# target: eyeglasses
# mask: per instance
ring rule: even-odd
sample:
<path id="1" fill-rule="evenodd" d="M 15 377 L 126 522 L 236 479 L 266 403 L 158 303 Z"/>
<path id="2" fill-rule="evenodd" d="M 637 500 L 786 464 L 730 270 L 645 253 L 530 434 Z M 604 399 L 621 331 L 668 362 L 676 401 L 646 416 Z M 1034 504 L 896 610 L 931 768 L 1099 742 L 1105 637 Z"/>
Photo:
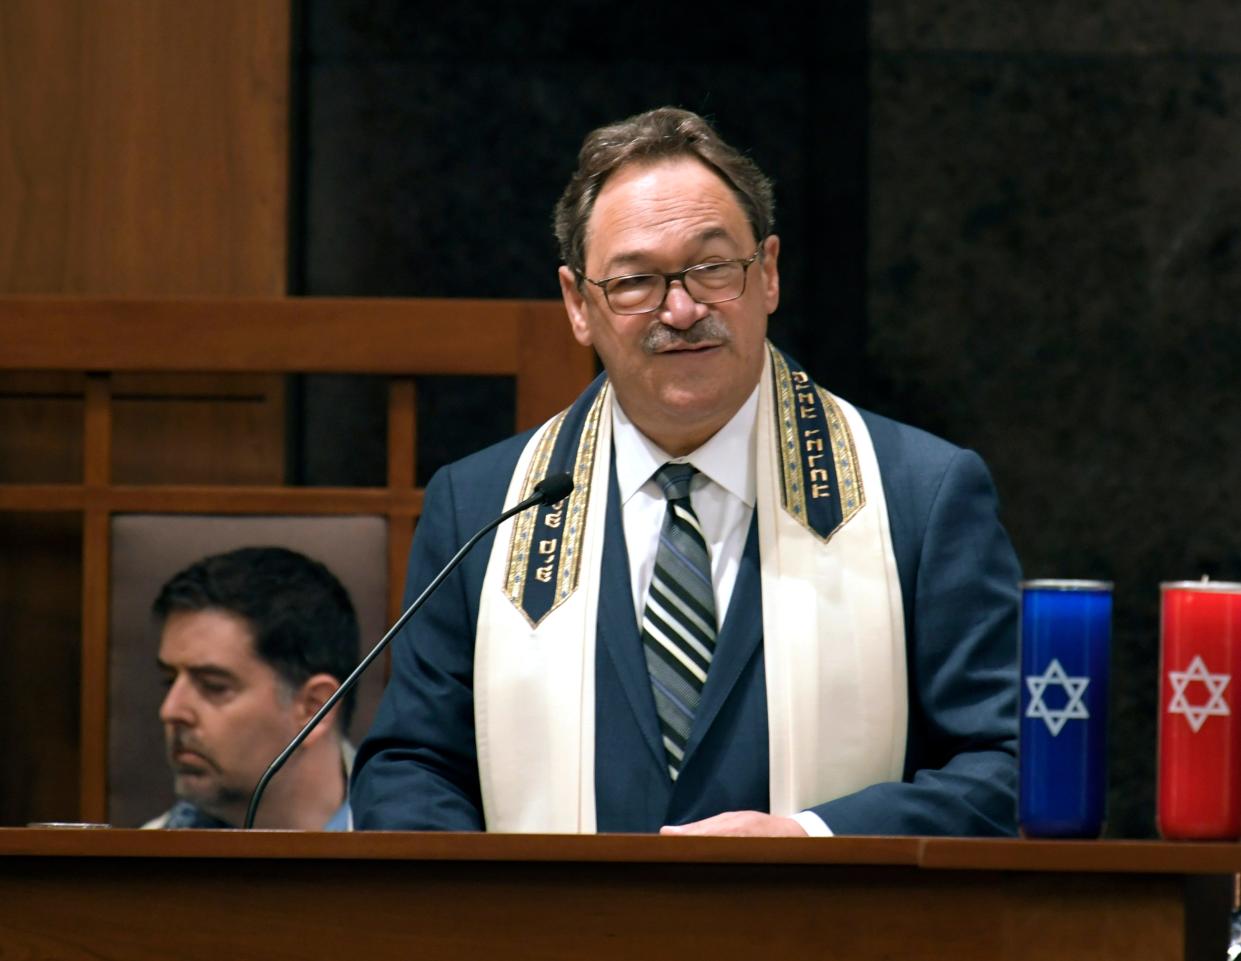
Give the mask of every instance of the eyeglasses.
<path id="1" fill-rule="evenodd" d="M 668 273 L 646 273 L 617 276 L 596 281 L 578 272 L 582 279 L 600 288 L 610 309 L 617 314 L 643 314 L 659 310 L 664 304 L 670 283 L 680 281 L 688 295 L 696 302 L 702 304 L 716 304 L 738 299 L 745 291 L 748 268 L 761 254 L 761 244 L 750 257 L 709 262 L 691 266 L 680 271 Z"/>

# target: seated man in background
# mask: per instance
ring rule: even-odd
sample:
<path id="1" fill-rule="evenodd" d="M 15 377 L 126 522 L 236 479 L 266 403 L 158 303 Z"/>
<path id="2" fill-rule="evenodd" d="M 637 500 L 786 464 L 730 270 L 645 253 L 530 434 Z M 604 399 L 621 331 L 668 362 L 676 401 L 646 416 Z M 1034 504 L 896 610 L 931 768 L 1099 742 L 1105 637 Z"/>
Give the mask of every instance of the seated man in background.
<path id="1" fill-rule="evenodd" d="M 1010 834 L 1015 832 L 1018 563 L 1001 525 L 989 473 L 975 454 L 853 406 L 814 384 L 804 370 L 765 338 L 781 292 L 771 184 L 756 166 L 693 113 L 664 107 L 590 133 L 556 212 L 562 294 L 575 339 L 595 348 L 607 370 L 570 409 L 540 428 L 443 469 L 431 481 L 412 548 L 407 588 L 419 593 L 466 538 L 548 475 L 569 471 L 577 486 L 563 502 L 529 511 L 501 527 L 455 570 L 394 645 L 391 679 L 374 725 L 359 751 L 352 798 L 359 828 L 755 835 L 896 834 Z M 831 337 L 832 304 L 822 303 L 824 337 Z"/>
<path id="2" fill-rule="evenodd" d="M 251 547 L 203 558 L 165 583 L 152 608 L 162 628 L 158 659 L 167 690 L 159 712 L 178 803 L 144 828 L 222 828 L 242 826 L 252 791 L 270 763 L 341 684 L 357 662 L 359 627 L 347 590 L 324 565 L 291 550 L 277 547 Z M 272 829 L 351 830 L 347 786 L 354 750 L 345 737 L 354 703 L 352 691 L 335 707 L 267 786 L 253 826 Z"/>

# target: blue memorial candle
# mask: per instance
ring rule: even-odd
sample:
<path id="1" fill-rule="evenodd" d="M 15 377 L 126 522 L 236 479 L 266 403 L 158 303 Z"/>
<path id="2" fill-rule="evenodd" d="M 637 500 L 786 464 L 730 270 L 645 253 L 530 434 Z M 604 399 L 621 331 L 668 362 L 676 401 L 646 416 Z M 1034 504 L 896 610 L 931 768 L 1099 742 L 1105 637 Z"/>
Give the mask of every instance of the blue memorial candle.
<path id="1" fill-rule="evenodd" d="M 1020 778 L 1019 822 L 1024 835 L 1034 837 L 1098 837 L 1104 822 L 1107 772 L 1106 737 L 1112 604 L 1111 582 L 1072 580 L 1035 580 L 1022 583 L 1020 638 L 1021 657 Z"/>

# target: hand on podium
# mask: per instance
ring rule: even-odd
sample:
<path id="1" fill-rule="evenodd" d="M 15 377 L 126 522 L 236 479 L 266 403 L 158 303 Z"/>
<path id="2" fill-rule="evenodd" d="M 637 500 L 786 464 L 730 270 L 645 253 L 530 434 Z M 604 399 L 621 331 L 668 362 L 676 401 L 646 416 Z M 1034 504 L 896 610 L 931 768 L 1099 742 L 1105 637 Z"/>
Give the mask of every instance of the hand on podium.
<path id="1" fill-rule="evenodd" d="M 791 818 L 772 815 L 756 811 L 733 811 L 719 814 L 699 821 L 677 826 L 663 826 L 660 830 L 661 835 L 739 836 L 760 837 L 807 837 L 807 833 L 797 821 Z"/>

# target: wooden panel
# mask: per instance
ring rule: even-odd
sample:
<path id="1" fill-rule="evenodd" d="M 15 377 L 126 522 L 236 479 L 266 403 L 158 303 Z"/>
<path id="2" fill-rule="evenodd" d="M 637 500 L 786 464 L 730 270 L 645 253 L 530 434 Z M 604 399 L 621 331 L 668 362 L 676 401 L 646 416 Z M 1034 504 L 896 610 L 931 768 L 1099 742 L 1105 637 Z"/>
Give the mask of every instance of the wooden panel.
<path id="1" fill-rule="evenodd" d="M 84 377 L 79 373 L 14 373 L 0 373 L 0 483 L 31 482 L 79 483 L 82 479 L 83 405 Z"/>
<path id="2" fill-rule="evenodd" d="M 919 864 L 936 869 L 963 869 L 1048 870 L 1083 872 L 1105 871 L 1144 872 L 1174 871 L 1205 874 L 1233 874 L 1241 871 L 1241 845 L 1225 843 L 1126 841 L 1086 842 L 1070 840 L 1023 841 L 1019 842 L 981 839 L 927 839 L 920 840 Z"/>
<path id="3" fill-rule="evenodd" d="M 214 0 L 208 3 L 149 0 L 1 0 L 0 16 L 0 292 L 21 294 L 226 295 L 276 296 L 286 289 L 290 0 Z M 237 477 L 250 483 L 279 481 L 283 465 L 283 381 L 270 375 L 261 393 L 274 402 L 266 413 L 244 419 L 244 426 L 269 432 L 262 440 L 238 431 L 238 418 L 169 407 L 125 405 L 118 411 L 118 477 L 183 480 L 187 469 L 201 479 L 221 479 L 240 458 L 196 456 L 242 438 L 241 450 L 253 454 Z M 83 465 L 80 394 L 0 404 L 0 480 L 80 482 Z M 79 551 L 72 564 L 34 565 L 40 579 L 13 601 L 12 617 L 27 625 L 44 596 L 76 600 L 82 589 Z M 101 785 L 93 722 L 85 718 L 84 796 L 99 797 Z M 94 552 L 107 547 L 98 537 L 103 515 L 87 519 L 87 580 L 107 578 Z M 78 644 L 78 623 L 64 634 L 42 632 L 7 643 Z M 6 730 L 23 752 L 37 750 L 41 737 L 28 726 Z M 96 666 L 107 636 L 92 636 L 82 661 Z M 5 543 L 0 569 L 25 563 Z M 101 694 L 90 687 L 82 695 L 95 714 Z M 62 696 L 76 708 L 76 690 L 67 687 Z M 0 357 L 14 344 L 0 333 Z M 45 369 L 75 368 L 50 360 Z M 81 365 L 78 370 L 106 370 L 106 365 Z"/>
<path id="4" fill-rule="evenodd" d="M 183 484 L 235 483 L 240 484 L 280 484 L 284 479 L 285 378 L 266 375 L 218 375 L 118 374 L 113 377 L 114 430 L 112 476 L 116 483 Z"/>
<path id="5" fill-rule="evenodd" d="M 593 351 L 583 348 L 572 339 L 562 303 L 554 301 L 530 304 L 523 319 L 524 331 L 520 341 L 517 405 L 517 425 L 519 430 L 536 426 L 554 413 L 570 405 L 585 384 L 595 375 L 595 357 Z M 548 331 L 563 330 L 562 337 L 548 336 Z"/>
<path id="6" fill-rule="evenodd" d="M 387 484 L 392 491 L 414 488 L 416 475 L 417 427 L 417 399 L 416 384 L 413 378 L 394 378 L 389 385 L 387 454 Z M 392 514 L 389 518 L 388 531 L 388 612 L 390 621 L 395 621 L 402 611 L 407 558 L 414 527 L 413 516 Z M 390 653 L 384 652 L 383 672 L 386 678 L 390 665 Z"/>
<path id="7" fill-rule="evenodd" d="M 910 957 L 931 961 L 985 958 L 991 961 L 1044 961 L 1048 958 L 1088 958 L 1094 961 L 1183 958 L 1183 918 L 1176 881 L 1069 877 L 1056 884 L 1031 876 L 939 878 L 932 884 L 905 868 L 897 878 L 875 868 L 752 867 L 745 871 L 690 865 L 668 865 L 659 870 L 597 865 L 337 863 L 328 876 L 321 866 L 269 861 L 248 868 L 243 886 L 230 862 L 153 862 L 119 876 L 107 863 L 63 865 L 20 858 L 21 880 L 0 878 L 0 934 L 17 953 L 45 959 L 97 959 L 211 961 L 219 957 L 221 931 L 227 931 L 230 953 L 247 958 L 295 956 L 301 959 L 473 959 L 632 961 L 680 961 L 685 958 L 746 961 L 759 957 L 814 961 L 827 957 L 860 961 Z"/>
<path id="8" fill-rule="evenodd" d="M 213 0 L 209 4 L 170 0 L 5 0 L 0 9 L 0 211 L 0 290 L 15 292 L 151 294 L 281 294 L 285 289 L 286 265 L 289 15 L 287 0 Z"/>
<path id="9" fill-rule="evenodd" d="M 312 372 L 419 374 L 520 374 L 525 370 L 540 370 L 542 386 L 532 397 L 551 396 L 553 401 L 526 401 L 525 412 L 546 408 L 548 417 L 564 405 L 556 405 L 591 364 L 592 352 L 577 345 L 564 318 L 552 320 L 560 302 L 452 299 L 361 300 L 328 298 L 140 300 L 0 297 L 0 370 L 76 369 L 122 371 Z"/>
<path id="10" fill-rule="evenodd" d="M 80 726 L 79 748 L 80 786 L 79 813 L 83 820 L 102 820 L 106 807 L 107 689 L 107 648 L 109 561 L 109 517 L 106 509 L 88 503 L 83 522 L 81 592 L 82 602 Z M 88 493 L 104 493 L 111 479 L 112 412 L 109 379 L 106 374 L 92 373 L 87 376 L 85 402 L 85 486 Z"/>
<path id="11" fill-rule="evenodd" d="M 82 611 L 78 584 L 81 577 L 81 518 L 77 515 L 47 513 L 32 515 L 0 512 L 0 679 L 4 696 L 0 698 L 0 823 L 21 825 L 33 820 L 75 819 L 78 815 L 79 642 Z M 47 586 L 68 582 L 67 591 L 49 590 Z"/>
<path id="12" fill-rule="evenodd" d="M 112 478 L 119 483 L 179 484 L 280 484 L 284 479 L 285 377 L 268 375 L 182 375 L 130 373 L 114 376 Z M 82 478 L 83 375 L 77 373 L 0 373 L 0 483 L 78 483 Z M 61 498 L 55 497 L 46 507 L 55 507 Z"/>
<path id="13" fill-rule="evenodd" d="M 1241 845 L 1229 842 L 1071 841 L 896 836 L 771 839 L 605 834 L 600 835 L 383 832 L 336 833 L 263 831 L 202 831 L 165 833 L 119 830 L 100 832 L 0 829 L 0 858 L 13 855 L 155 858 L 262 858 L 332 860 L 539 861 L 543 862 L 858 865 L 913 865 L 936 877 L 958 872 L 1082 873 L 1203 876 L 1241 873 Z"/>
<path id="14" fill-rule="evenodd" d="M 118 512 L 276 514 L 381 514 L 385 512 L 398 516 L 415 517 L 421 513 L 423 491 L 390 492 L 380 488 L 322 488 L 173 486 L 113 487 L 106 490 L 95 490 L 69 485 L 0 485 L 0 510 L 26 511 L 105 510 Z"/>
<path id="15" fill-rule="evenodd" d="M 417 424 L 417 404 L 416 385 L 413 378 L 393 378 L 389 384 L 387 420 L 387 483 L 390 488 L 413 488 L 416 476 Z"/>
<path id="16" fill-rule="evenodd" d="M 941 841 L 904 838 L 751 839 L 400 834 L 293 834 L 281 832 L 0 831 L 0 937 L 34 957 L 146 959 L 173 956 L 190 961 L 218 957 L 218 931 L 227 927 L 231 952 L 248 957 L 282 956 L 294 944 L 299 957 L 453 958 L 746 959 L 770 955 L 788 959 L 912 957 L 934 961 L 976 958 L 1016 961 L 1087 957 L 1094 961 L 1223 956 L 1218 950 L 1186 955 L 1187 880 L 1197 880 L 1196 865 L 1226 846 L 1152 845 L 1166 866 L 1145 871 L 1114 869 L 1111 845 L 1078 842 L 1093 870 L 1081 873 L 1052 863 L 1022 870 L 1008 861 L 1040 862 L 1040 842 L 987 842 L 955 857 L 979 860 L 979 867 L 942 870 L 926 867 L 919 859 Z M 1227 907 L 1218 907 L 1197 921 L 1224 930 Z M 243 890 L 228 881 L 241 874 L 249 881 Z M 75 919 L 71 931 L 63 925 L 67 909 Z"/>
<path id="17" fill-rule="evenodd" d="M 82 565 L 82 620 L 79 760 L 80 778 L 79 817 L 83 820 L 103 821 L 106 813 L 107 756 L 108 636 L 108 590 L 110 561 L 109 514 L 98 509 L 86 511 L 83 522 Z"/>

